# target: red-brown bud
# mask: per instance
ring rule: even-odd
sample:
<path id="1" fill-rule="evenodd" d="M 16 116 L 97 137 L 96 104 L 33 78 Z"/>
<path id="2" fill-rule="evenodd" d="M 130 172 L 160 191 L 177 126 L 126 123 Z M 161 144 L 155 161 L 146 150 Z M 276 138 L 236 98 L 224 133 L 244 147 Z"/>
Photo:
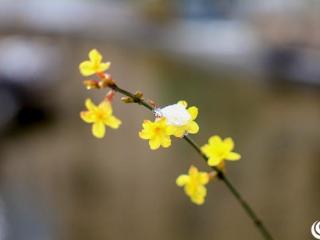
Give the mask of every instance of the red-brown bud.
<path id="1" fill-rule="evenodd" d="M 148 99 L 148 103 L 154 108 L 157 108 L 157 103 L 156 105 L 155 101 Z"/>
<path id="2" fill-rule="evenodd" d="M 100 88 L 99 86 L 99 82 L 95 80 L 84 80 L 83 83 L 86 88 L 86 89 L 90 90 L 91 89 L 96 89 Z"/>
<path id="3" fill-rule="evenodd" d="M 111 90 L 107 93 L 107 94 L 105 98 L 109 101 L 111 102 L 112 101 L 115 94 L 115 91 Z"/>

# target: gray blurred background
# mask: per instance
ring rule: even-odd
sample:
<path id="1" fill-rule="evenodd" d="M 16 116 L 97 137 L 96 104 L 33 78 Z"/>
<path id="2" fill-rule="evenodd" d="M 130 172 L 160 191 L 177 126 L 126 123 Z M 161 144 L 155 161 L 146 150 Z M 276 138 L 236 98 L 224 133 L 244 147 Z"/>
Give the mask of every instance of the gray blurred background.
<path id="1" fill-rule="evenodd" d="M 293 240 L 312 239 L 309 228 L 313 222 L 320 219 L 320 127 L 320 1 L 316 0 L 139 0 L 88 1 L 64 0 L 53 1 L 1 0 L 0 6 L 0 240 L 122 240 L 133 239 L 172 240 L 213 239 L 222 240 L 245 239 L 261 239 L 259 234 L 241 208 L 222 183 L 210 184 L 206 203 L 200 207 L 192 205 L 181 189 L 175 186 L 176 176 L 187 171 L 190 164 L 194 164 L 203 170 L 207 169 L 193 150 L 183 141 L 174 141 L 173 147 L 152 152 L 145 141 L 138 138 L 142 120 L 152 118 L 151 114 L 138 106 L 121 104 L 117 95 L 113 112 L 124 122 L 117 131 L 109 129 L 104 140 L 93 139 L 89 126 L 80 120 L 79 111 L 83 109 L 84 98 L 90 96 L 98 103 L 106 91 L 85 91 L 77 66 L 92 48 L 100 49 L 106 60 L 112 61 L 111 73 L 120 86 L 132 91 L 140 90 L 163 106 L 183 99 L 199 107 L 200 133 L 193 138 L 203 145 L 211 135 L 232 136 L 236 142 L 236 151 L 242 153 L 242 161 L 227 164 L 227 174 L 262 218 L 276 238 Z"/>

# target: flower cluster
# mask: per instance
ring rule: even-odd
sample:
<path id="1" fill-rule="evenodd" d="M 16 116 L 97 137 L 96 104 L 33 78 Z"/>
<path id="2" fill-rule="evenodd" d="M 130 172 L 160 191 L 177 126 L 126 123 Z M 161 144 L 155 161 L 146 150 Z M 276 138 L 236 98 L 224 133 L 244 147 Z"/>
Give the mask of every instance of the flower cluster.
<path id="1" fill-rule="evenodd" d="M 184 187 L 185 194 L 189 196 L 192 202 L 198 205 L 200 205 L 204 203 L 207 192 L 205 185 L 208 184 L 209 180 L 209 174 L 206 172 L 199 172 L 197 168 L 193 166 L 191 166 L 188 171 L 188 175 L 183 174 L 179 176 L 176 180 L 176 184 L 181 187 Z"/>
<path id="2" fill-rule="evenodd" d="M 112 115 L 112 108 L 111 103 L 107 100 L 102 101 L 97 107 L 90 98 L 85 101 L 85 105 L 88 110 L 87 111 L 83 111 L 79 114 L 83 120 L 84 121 L 88 123 L 93 123 L 92 128 L 92 133 L 95 137 L 100 138 L 104 137 L 105 133 L 105 125 L 115 129 L 119 128 L 121 122 L 119 119 Z"/>
<path id="3" fill-rule="evenodd" d="M 121 121 L 117 117 L 113 116 L 113 112 L 111 103 L 112 99 L 110 93 L 97 105 L 94 104 L 90 98 L 85 101 L 85 105 L 88 111 L 82 111 L 80 114 L 81 119 L 87 123 L 92 124 L 92 134 L 97 138 L 103 138 L 105 135 L 105 126 L 109 126 L 110 128 L 117 129 L 121 125 Z M 108 74 L 104 74 L 104 71 L 108 70 L 110 66 L 110 62 L 102 62 L 103 57 L 95 48 L 88 53 L 89 60 L 82 62 L 79 66 L 80 73 L 84 76 L 90 76 L 95 74 L 99 77 L 99 81 L 91 80 L 85 80 L 84 83 L 87 89 L 97 88 L 101 88 L 105 85 L 107 86 L 106 82 L 113 83 Z"/>
<path id="4" fill-rule="evenodd" d="M 165 118 L 159 118 L 154 121 L 154 122 L 147 120 L 145 120 L 142 126 L 143 126 L 143 131 L 139 132 L 139 136 L 143 139 L 148 139 L 149 141 L 149 145 L 152 150 L 158 149 L 161 146 L 165 148 L 167 148 L 171 145 L 171 141 L 170 136 L 174 133 L 174 129 L 169 125 L 168 126 L 167 119 Z"/>
<path id="5" fill-rule="evenodd" d="M 208 144 L 205 144 L 201 149 L 203 153 L 207 156 L 208 160 L 208 165 L 211 166 L 218 166 L 222 162 L 225 160 L 235 161 L 240 159 L 241 158 L 240 154 L 231 151 L 234 149 L 234 143 L 232 139 L 230 138 L 226 138 L 223 140 L 218 136 L 216 135 L 209 138 Z"/>
<path id="6" fill-rule="evenodd" d="M 149 140 L 150 149 L 155 150 L 161 146 L 166 148 L 171 146 L 171 141 L 170 137 L 173 136 L 180 138 L 187 134 L 195 134 L 199 132 L 199 128 L 198 124 L 194 121 L 198 114 L 198 109 L 194 106 L 187 109 L 187 101 L 180 101 L 176 104 L 170 105 L 163 108 L 158 108 L 154 110 L 155 116 L 154 122 L 148 121 L 144 122 L 142 131 L 139 134 L 141 138 Z M 166 142 L 166 144 L 159 144 L 162 140 Z"/>
<path id="7" fill-rule="evenodd" d="M 94 49 L 89 52 L 89 60 L 85 61 L 82 62 L 79 67 L 80 71 L 83 76 L 90 76 L 97 73 L 102 73 L 109 69 L 111 63 L 109 62 L 103 63 L 102 60 L 103 58 L 101 54 L 95 49 Z"/>
<path id="8" fill-rule="evenodd" d="M 87 79 L 83 82 L 87 89 L 95 89 L 110 88 L 111 90 L 98 106 L 94 104 L 91 99 L 86 99 L 85 104 L 87 110 L 80 113 L 81 119 L 87 123 L 92 124 L 92 134 L 97 138 L 103 138 L 105 135 L 105 126 L 116 129 L 121 125 L 121 121 L 113 115 L 112 100 L 114 95 L 119 89 L 109 74 L 105 73 L 110 67 L 110 62 L 103 62 L 103 57 L 95 48 L 88 53 L 89 60 L 83 61 L 79 66 L 80 73 L 85 77 L 95 75 L 99 80 Z M 154 116 L 154 120 L 145 120 L 142 124 L 142 129 L 139 133 L 140 138 L 149 141 L 149 146 L 151 150 L 155 150 L 161 147 L 166 148 L 170 147 L 172 143 L 171 137 L 175 137 L 180 139 L 190 134 L 197 134 L 199 131 L 199 126 L 196 121 L 198 114 L 198 108 L 194 106 L 188 107 L 187 101 L 181 101 L 161 108 L 157 108 L 152 104 Z M 208 143 L 201 147 L 201 151 L 206 157 L 208 166 L 219 171 L 224 172 L 225 164 L 225 160 L 235 161 L 240 159 L 240 154 L 233 152 L 234 146 L 234 141 L 230 138 L 221 139 L 218 135 L 210 137 Z M 190 198 L 193 203 L 200 205 L 204 203 L 207 192 L 206 185 L 217 176 L 206 172 L 199 171 L 195 166 L 191 166 L 187 174 L 180 175 L 176 180 L 176 184 L 180 187 L 183 187 L 185 192 Z M 133 102 L 148 104 L 144 101 L 142 92 L 137 91 L 135 95 L 123 90 L 122 90 L 121 93 L 125 95 L 121 100 L 126 103 L 135 103 Z M 149 103 L 154 103 L 150 99 Z"/>

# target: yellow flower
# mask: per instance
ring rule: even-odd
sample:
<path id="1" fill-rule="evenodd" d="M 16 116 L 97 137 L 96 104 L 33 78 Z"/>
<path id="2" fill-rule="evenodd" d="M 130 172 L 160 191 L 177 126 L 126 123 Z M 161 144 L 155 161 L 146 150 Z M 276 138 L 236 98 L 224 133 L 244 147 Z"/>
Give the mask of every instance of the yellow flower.
<path id="1" fill-rule="evenodd" d="M 167 122 L 166 118 L 159 118 L 161 119 L 157 119 L 153 122 L 148 120 L 145 120 L 143 124 L 143 128 L 139 133 L 140 138 L 149 140 L 149 145 L 152 150 L 156 150 L 157 149 L 161 146 L 165 148 L 167 148 L 172 145 L 171 144 L 171 140 L 169 136 L 173 134 L 173 129 L 167 123 Z"/>
<path id="2" fill-rule="evenodd" d="M 187 134 L 187 133 L 194 134 L 198 133 L 199 129 L 199 128 L 198 124 L 194 121 L 196 118 L 198 114 L 198 108 L 193 106 L 187 109 L 187 102 L 185 101 L 180 101 L 176 104 L 170 105 L 163 108 L 159 110 L 159 114 L 167 119 L 168 123 L 168 124 L 173 126 L 175 131 L 173 135 L 180 138 Z"/>
<path id="3" fill-rule="evenodd" d="M 240 159 L 241 158 L 240 154 L 231 151 L 234 149 L 234 143 L 232 139 L 231 138 L 227 138 L 223 140 L 218 136 L 216 135 L 210 138 L 208 144 L 204 145 L 201 149 L 204 154 L 208 157 L 208 165 L 211 166 L 218 166 L 222 161 L 226 160 L 235 161 Z"/>
<path id="4" fill-rule="evenodd" d="M 197 168 L 193 166 L 191 166 L 188 172 L 188 175 L 180 175 L 176 180 L 176 184 L 180 187 L 184 187 L 185 194 L 189 196 L 192 202 L 198 205 L 200 205 L 204 203 L 207 192 L 207 190 L 205 186 L 209 181 L 209 174 L 205 172 L 199 172 Z"/>
<path id="5" fill-rule="evenodd" d="M 85 102 L 85 105 L 88 110 L 89 111 L 81 111 L 80 116 L 83 120 L 84 121 L 88 123 L 93 123 L 92 127 L 92 131 L 93 135 L 97 138 L 103 138 L 105 134 L 105 125 L 115 129 L 119 128 L 121 122 L 119 119 L 112 115 L 112 107 L 110 102 L 106 100 L 102 101 L 98 106 L 93 103 L 91 99 L 87 99 Z"/>
<path id="6" fill-rule="evenodd" d="M 90 51 L 88 55 L 89 56 L 89 60 L 81 62 L 79 66 L 80 73 L 84 76 L 89 76 L 94 74 L 103 72 L 110 68 L 110 62 L 103 63 L 102 60 L 103 57 L 102 56 L 98 50 L 94 49 Z"/>

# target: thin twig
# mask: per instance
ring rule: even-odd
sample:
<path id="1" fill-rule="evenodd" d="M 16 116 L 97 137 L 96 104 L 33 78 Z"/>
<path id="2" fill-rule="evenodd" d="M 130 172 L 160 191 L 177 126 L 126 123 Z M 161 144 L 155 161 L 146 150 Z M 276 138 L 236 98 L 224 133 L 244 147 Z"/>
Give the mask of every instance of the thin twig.
<path id="1" fill-rule="evenodd" d="M 265 240 L 273 240 L 272 236 L 263 223 L 257 216 L 257 215 L 247 201 L 245 201 L 239 192 L 227 177 L 223 171 L 216 167 L 210 167 L 217 172 L 217 175 L 220 180 L 223 181 L 229 190 L 239 203 L 259 231 Z M 119 87 L 115 84 L 110 86 L 113 90 L 133 99 L 135 104 L 136 103 L 143 106 L 152 112 L 154 109 L 154 107 L 141 98 L 137 97 L 132 93 Z M 186 135 L 182 138 L 184 138 L 188 144 L 192 146 L 195 151 L 199 153 L 203 159 L 207 162 L 208 160 L 207 156 L 201 151 L 201 149 L 197 143 L 188 136 Z"/>
<path id="2" fill-rule="evenodd" d="M 255 225 L 258 229 L 264 238 L 264 239 L 268 240 L 272 240 L 273 238 L 269 232 L 264 225 L 262 221 L 258 218 L 256 214 L 249 204 L 243 198 L 239 192 L 230 181 L 227 177 L 224 172 L 222 172 L 219 168 L 215 167 L 212 167 L 217 173 L 218 178 L 224 182 L 229 190 L 241 205 L 247 214 L 252 220 Z M 184 139 L 199 153 L 207 163 L 208 159 L 203 153 L 198 145 L 188 136 L 184 136 Z"/>

